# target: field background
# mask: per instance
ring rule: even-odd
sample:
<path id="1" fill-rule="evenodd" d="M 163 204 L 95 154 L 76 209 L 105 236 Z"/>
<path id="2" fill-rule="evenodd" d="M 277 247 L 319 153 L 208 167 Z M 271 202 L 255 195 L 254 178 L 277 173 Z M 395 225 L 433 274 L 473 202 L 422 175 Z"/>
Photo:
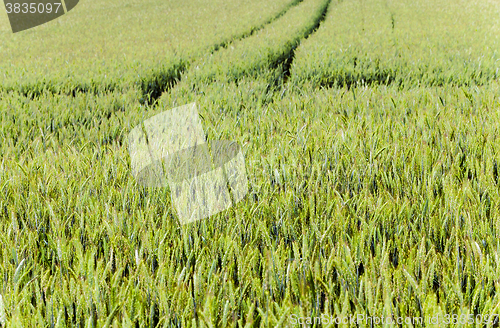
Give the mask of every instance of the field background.
<path id="1" fill-rule="evenodd" d="M 13 327 L 286 327 L 299 325 L 289 317 L 363 315 L 377 317 L 424 317 L 447 314 L 478 321 L 458 325 L 454 318 L 439 326 L 498 326 L 498 319 L 485 322 L 479 315 L 498 314 L 500 306 L 500 220 L 500 124 L 500 3 L 489 0 L 307 0 L 251 1 L 237 0 L 97 1 L 83 0 L 69 13 L 40 27 L 14 34 L 0 27 L 0 325 Z M 225 212 L 189 225 L 180 225 L 166 189 L 146 189 L 137 185 L 131 174 L 126 135 L 133 127 L 157 113 L 196 101 L 208 140 L 236 140 L 243 146 L 250 189 L 244 200 Z"/>

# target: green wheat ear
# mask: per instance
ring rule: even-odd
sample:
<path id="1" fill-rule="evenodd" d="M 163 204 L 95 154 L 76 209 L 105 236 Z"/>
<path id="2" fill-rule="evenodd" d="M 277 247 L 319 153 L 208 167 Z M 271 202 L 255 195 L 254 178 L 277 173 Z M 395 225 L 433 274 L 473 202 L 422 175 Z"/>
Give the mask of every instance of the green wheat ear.
<path id="1" fill-rule="evenodd" d="M 0 324 L 3 328 L 5 326 L 6 322 L 6 316 L 4 304 L 2 295 L 0 295 Z"/>

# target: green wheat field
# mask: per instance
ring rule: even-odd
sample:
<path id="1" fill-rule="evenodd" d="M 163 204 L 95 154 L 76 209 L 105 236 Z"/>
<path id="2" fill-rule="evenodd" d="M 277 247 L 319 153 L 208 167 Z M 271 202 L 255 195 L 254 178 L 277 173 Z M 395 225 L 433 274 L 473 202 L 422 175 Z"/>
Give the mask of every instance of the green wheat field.
<path id="1" fill-rule="evenodd" d="M 0 327 L 429 327 L 427 319 L 440 315 L 439 327 L 499 327 L 500 303 L 500 1 L 494 0 L 309 0 L 82 0 L 72 12 L 39 27 L 13 34 L 1 7 L 0 61 Z M 250 193 L 232 208 L 203 220 L 181 226 L 167 188 L 143 188 L 132 177 L 127 137 L 132 128 L 160 112 L 195 101 L 208 140 L 236 140 L 243 148 Z M 324 315 L 334 317 L 424 318 L 425 322 L 408 322 L 396 324 L 306 321 Z"/>

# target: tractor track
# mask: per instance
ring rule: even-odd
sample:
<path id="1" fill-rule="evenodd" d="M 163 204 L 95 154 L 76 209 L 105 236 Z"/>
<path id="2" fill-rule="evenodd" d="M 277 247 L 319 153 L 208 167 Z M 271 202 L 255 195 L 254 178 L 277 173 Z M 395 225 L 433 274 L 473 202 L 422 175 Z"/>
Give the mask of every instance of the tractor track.
<path id="1" fill-rule="evenodd" d="M 272 72 L 268 87 L 266 91 L 267 92 L 271 89 L 275 90 L 281 83 L 286 83 L 291 73 L 290 71 L 295 57 L 295 52 L 302 42 L 304 40 L 308 38 L 317 31 L 325 19 L 329 8 L 333 0 L 329 0 L 324 2 L 320 8 L 319 12 L 315 13 L 315 18 L 313 18 L 311 26 L 303 32 L 301 32 L 301 36 L 297 38 L 293 38 L 284 46 L 283 53 L 275 58 L 266 65 L 261 67 L 256 66 L 254 70 L 233 76 L 229 79 L 238 85 L 239 81 L 243 78 L 253 77 L 257 77 L 267 70 Z M 210 81 L 215 82 L 219 80 L 216 78 Z M 261 71 L 255 75 L 254 75 L 256 71 Z M 195 85 L 200 83 L 194 83 Z"/>
<path id="2" fill-rule="evenodd" d="M 84 83 L 66 87 L 58 87 L 56 82 L 52 81 L 16 86 L 0 86 L 0 90 L 7 93 L 12 92 L 16 92 L 25 97 L 34 100 L 43 94 L 48 93 L 54 95 L 64 95 L 74 97 L 78 94 L 83 94 L 88 93 L 95 94 L 99 94 L 115 92 L 124 92 L 127 88 L 126 84 L 123 86 L 116 82 L 111 82 L 107 84 L 96 82 Z M 133 83 L 138 87 L 142 94 L 141 103 L 150 106 L 156 103 L 158 98 L 178 83 L 183 73 L 189 68 L 191 63 L 198 59 L 198 55 L 197 57 L 185 59 L 179 59 L 174 65 L 170 66 L 165 70 L 154 72 L 148 76 L 143 77 Z M 213 53 L 226 48 L 235 42 L 243 40 L 253 35 L 284 15 L 292 8 L 296 6 L 304 0 L 293 0 L 280 11 L 259 25 L 253 27 L 249 30 L 208 47 L 202 54 Z"/>
<path id="3" fill-rule="evenodd" d="M 295 58 L 295 52 L 302 42 L 302 41 L 307 39 L 317 31 L 326 18 L 327 13 L 330 6 L 333 0 L 329 0 L 326 4 L 321 13 L 319 17 L 313 26 L 310 31 L 308 31 L 304 38 L 298 41 L 296 45 L 292 48 L 287 57 L 282 64 L 283 83 L 286 83 L 291 74 L 290 70 L 292 65 Z"/>

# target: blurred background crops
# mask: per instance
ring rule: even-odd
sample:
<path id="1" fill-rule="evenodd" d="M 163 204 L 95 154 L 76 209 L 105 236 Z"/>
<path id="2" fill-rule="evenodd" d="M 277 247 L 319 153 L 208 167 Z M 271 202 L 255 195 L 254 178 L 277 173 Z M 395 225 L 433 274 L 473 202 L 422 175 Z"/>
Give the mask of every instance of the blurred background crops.
<path id="1" fill-rule="evenodd" d="M 217 48 L 233 40 L 249 34 L 275 18 L 296 2 L 292 0 L 264 1 L 208 1 L 204 0 L 184 1 L 159 1 L 155 0 L 139 1 L 95 1 L 81 0 L 78 5 L 78 13 L 70 12 L 59 19 L 21 33 L 13 34 L 7 30 L 0 32 L 0 84 L 5 89 L 21 89 L 26 92 L 47 89 L 51 91 L 95 90 L 100 91 L 108 89 L 128 87 L 136 82 L 164 75 L 168 78 L 189 63 L 192 57 Z"/>
<path id="2" fill-rule="evenodd" d="M 328 18 L 323 27 L 301 47 L 294 62 L 294 77 L 297 82 L 309 80 L 316 86 L 349 86 L 353 84 L 367 85 L 393 83 L 402 87 L 426 85 L 467 85 L 484 84 L 499 77 L 500 55 L 500 27 L 499 23 L 500 7 L 497 1 L 451 1 L 445 0 L 429 1 L 354 0 L 340 2 L 330 10 Z"/>
<path id="3" fill-rule="evenodd" d="M 499 45 L 497 34 L 500 5 L 490 1 L 393 2 L 376 0 L 249 2 L 239 1 L 209 2 L 189 1 L 182 4 L 159 4 L 122 6 L 123 20 L 99 20 L 98 6 L 114 8 L 110 3 L 83 3 L 59 20 L 18 35 L 1 34 L 2 50 L 9 55 L 31 49 L 17 61 L 1 60 L 0 121 L 0 324 L 15 327 L 295 327 L 289 316 L 353 315 L 431 318 L 437 314 L 485 315 L 498 313 L 499 264 L 500 156 L 500 85 L 497 78 Z M 182 227 L 170 203 L 169 189 L 142 189 L 131 176 L 126 134 L 136 125 L 159 112 L 196 101 L 208 140 L 238 140 L 244 151 L 250 190 L 246 198 L 228 211 Z M 89 42 L 74 43 L 89 55 L 77 55 L 62 68 L 45 73 L 41 68 L 71 58 L 65 44 L 78 41 L 87 34 Z M 159 80 L 132 77 L 139 72 L 160 72 L 169 67 L 179 69 L 171 82 L 148 87 Z M 35 36 L 45 34 L 51 40 L 63 40 L 51 56 L 28 63 L 28 54 L 39 55 L 46 49 Z M 81 26 L 94 16 L 104 32 L 93 40 Z M 134 20 L 144 29 L 133 34 L 119 31 L 137 26 Z M 92 81 L 95 88 L 74 88 Z M 66 76 L 65 69 L 81 73 Z M 71 33 L 56 28 L 65 25 Z M 154 29 L 156 20 L 163 30 Z"/>

